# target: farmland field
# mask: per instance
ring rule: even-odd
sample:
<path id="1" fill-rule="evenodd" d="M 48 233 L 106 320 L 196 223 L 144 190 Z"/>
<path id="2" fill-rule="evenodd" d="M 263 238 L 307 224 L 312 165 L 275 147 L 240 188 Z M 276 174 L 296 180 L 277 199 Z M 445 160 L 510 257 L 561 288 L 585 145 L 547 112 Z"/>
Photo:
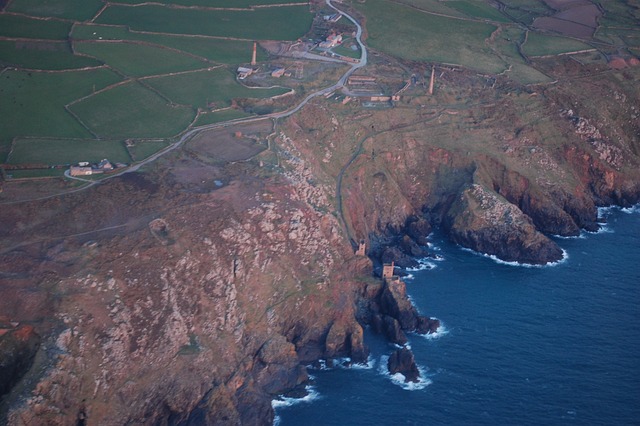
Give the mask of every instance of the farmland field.
<path id="1" fill-rule="evenodd" d="M 250 40 L 294 40 L 306 33 L 311 25 L 312 17 L 308 6 L 296 6 L 265 8 L 257 9 L 253 11 L 206 10 L 190 9 L 174 9 L 151 5 L 138 7 L 116 6 L 109 6 L 95 22 L 100 23 L 120 25 L 128 25 L 132 30 L 179 34 L 190 34 L 238 38 Z M 251 21 L 251 25 L 245 24 Z"/>
<path id="2" fill-rule="evenodd" d="M 97 69 L 82 71 L 70 71 L 62 73 L 25 72 L 12 70 L 0 74 L 0 118 L 0 139 L 10 139 L 23 136 L 85 138 L 92 136 L 63 108 L 66 104 L 84 96 L 90 95 L 94 89 L 99 90 L 109 85 L 120 81 L 120 77 L 107 69 Z"/>
<path id="3" fill-rule="evenodd" d="M 102 0 L 50 0 L 46 1 L 38 0 L 12 0 L 6 9 L 11 12 L 22 13 L 35 16 L 39 16 L 63 18 L 82 21 L 92 18 L 100 9 L 103 5 Z"/>
<path id="4" fill-rule="evenodd" d="M 141 141 L 143 142 L 138 142 L 133 146 L 129 148 L 133 161 L 141 161 L 160 150 L 168 146 L 170 144 L 165 141 Z"/>
<path id="5" fill-rule="evenodd" d="M 18 139 L 14 142 L 13 149 L 8 159 L 8 164 L 41 164 L 58 165 L 73 164 L 81 161 L 96 162 L 106 158 L 113 162 L 129 163 L 131 160 L 122 141 L 106 140 L 84 140 L 74 139 L 58 140 L 41 138 L 43 139 Z"/>
<path id="6" fill-rule="evenodd" d="M 11 37 L 47 39 L 57 39 L 62 40 L 67 37 L 71 29 L 71 23 L 58 21 L 35 19 L 23 16 L 16 15 L 0 14 L 0 36 Z"/>
<path id="7" fill-rule="evenodd" d="M 157 94 L 137 83 L 131 82 L 91 96 L 69 107 L 89 129 L 100 137 L 109 138 L 158 138 L 173 137 L 188 126 L 195 116 L 195 112 L 191 108 L 182 106 L 171 106 Z"/>
<path id="8" fill-rule="evenodd" d="M 507 65 L 487 48 L 485 41 L 497 27 L 493 25 L 479 22 L 465 21 L 423 13 L 418 13 L 412 8 L 395 4 L 391 7 L 389 2 L 384 0 L 368 0 L 365 4 L 353 3 L 367 18 L 368 42 L 372 47 L 396 56 L 412 60 L 425 60 L 463 65 L 479 71 L 496 73 L 503 71 Z M 457 28 L 454 33 L 451 28 Z"/>
<path id="9" fill-rule="evenodd" d="M 236 64 L 246 62 L 251 58 L 252 42 L 240 40 L 230 40 L 206 37 L 197 37 L 181 35 L 152 34 L 128 31 L 125 27 L 81 24 L 74 26 L 72 36 L 74 40 L 97 40 L 101 38 L 105 40 L 131 40 L 152 43 L 164 46 L 202 57 L 217 63 L 228 64 Z M 257 49 L 257 61 L 267 60 L 267 56 L 262 49 Z"/>
<path id="10" fill-rule="evenodd" d="M 251 116 L 251 115 L 239 110 L 231 109 L 227 109 L 223 110 L 204 113 L 199 116 L 193 126 L 200 126 L 210 124 L 241 118 L 247 117 Z"/>
<path id="11" fill-rule="evenodd" d="M 176 103 L 186 105 L 192 105 L 198 107 L 206 107 L 208 103 L 213 102 L 220 104 L 219 106 L 229 106 L 232 98 L 265 98 L 285 93 L 290 90 L 283 88 L 273 88 L 267 89 L 257 88 L 253 89 L 243 86 L 236 82 L 234 74 L 223 67 L 208 71 L 202 71 L 162 77 L 145 79 L 145 83 L 157 90 Z"/>
<path id="12" fill-rule="evenodd" d="M 231 7 L 236 8 L 245 8 L 258 5 L 267 5 L 287 3 L 304 3 L 303 1 L 295 0 L 290 1 L 276 0 L 235 0 L 231 3 L 227 0 L 160 0 L 158 3 L 188 6 L 200 6 L 216 8 L 227 8 Z M 139 4 L 146 3 L 148 0 L 122 0 L 118 3 L 129 4 Z"/>
<path id="13" fill-rule="evenodd" d="M 172 50 L 153 45 L 146 45 L 123 42 L 80 42 L 75 44 L 76 51 L 96 58 L 106 63 L 126 75 L 137 77 L 204 68 L 211 66 L 212 64 L 204 60 Z"/>
<path id="14" fill-rule="evenodd" d="M 433 13 L 443 14 L 449 16 L 457 16 L 462 17 L 466 15 L 454 9 L 447 6 L 446 2 L 442 2 L 437 0 L 398 0 L 397 3 L 404 4 L 415 8 L 421 10 Z"/>
<path id="15" fill-rule="evenodd" d="M 510 22 L 507 18 L 496 9 L 490 6 L 485 2 L 477 0 L 454 0 L 447 2 L 447 6 L 455 9 L 467 15 L 467 16 L 491 20 L 499 22 Z"/>
<path id="16" fill-rule="evenodd" d="M 528 35 L 526 43 L 523 46 L 523 50 L 527 55 L 534 56 L 550 55 L 582 50 L 591 49 L 592 46 L 574 39 L 540 34 L 531 31 Z"/>
<path id="17" fill-rule="evenodd" d="M 51 70 L 76 69 L 86 67 L 94 67 L 102 65 L 100 62 L 90 58 L 73 55 L 68 43 L 61 41 L 10 41 L 0 40 L 0 66 L 10 66 L 30 69 Z"/>

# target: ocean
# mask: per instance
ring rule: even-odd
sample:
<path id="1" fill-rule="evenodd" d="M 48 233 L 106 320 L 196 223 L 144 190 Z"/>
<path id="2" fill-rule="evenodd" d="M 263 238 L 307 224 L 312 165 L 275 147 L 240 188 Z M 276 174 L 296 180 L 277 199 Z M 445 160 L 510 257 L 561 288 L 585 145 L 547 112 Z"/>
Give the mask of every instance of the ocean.
<path id="1" fill-rule="evenodd" d="M 306 399 L 274 401 L 277 425 L 565 425 L 640 425 L 640 214 L 640 207 L 632 209 L 602 209 L 609 222 L 601 232 L 568 239 L 556 239 L 568 257 L 555 266 L 528 267 L 503 264 L 484 256 L 460 249 L 436 234 L 433 241 L 443 259 L 432 263 L 433 269 L 410 272 L 415 276 L 407 281 L 408 293 L 421 313 L 439 318 L 444 326 L 435 338 L 409 334 L 410 345 L 425 379 L 422 384 L 407 386 L 386 372 L 386 358 L 396 348 L 366 329 L 365 340 L 372 350 L 368 367 L 320 369 L 308 369 L 314 379 Z"/>

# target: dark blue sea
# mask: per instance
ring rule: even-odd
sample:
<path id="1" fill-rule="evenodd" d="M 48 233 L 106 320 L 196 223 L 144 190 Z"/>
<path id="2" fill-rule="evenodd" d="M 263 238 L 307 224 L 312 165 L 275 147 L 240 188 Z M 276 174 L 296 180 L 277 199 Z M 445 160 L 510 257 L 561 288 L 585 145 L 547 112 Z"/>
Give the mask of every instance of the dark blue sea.
<path id="1" fill-rule="evenodd" d="M 386 373 L 386 359 L 395 348 L 367 330 L 366 339 L 372 351 L 369 368 L 309 369 L 315 383 L 309 387 L 310 395 L 303 400 L 274 403 L 279 426 L 312 425 L 640 425 L 640 208 L 604 210 L 609 222 L 603 231 L 571 239 L 557 239 L 569 257 L 558 265 L 539 268 L 507 265 L 461 249 L 434 235 L 434 242 L 443 258 L 430 270 L 411 272 L 415 277 L 407 282 L 408 292 L 421 313 L 440 318 L 445 328 L 435 339 L 410 334 L 410 345 L 427 380 L 419 386 L 406 387 Z"/>

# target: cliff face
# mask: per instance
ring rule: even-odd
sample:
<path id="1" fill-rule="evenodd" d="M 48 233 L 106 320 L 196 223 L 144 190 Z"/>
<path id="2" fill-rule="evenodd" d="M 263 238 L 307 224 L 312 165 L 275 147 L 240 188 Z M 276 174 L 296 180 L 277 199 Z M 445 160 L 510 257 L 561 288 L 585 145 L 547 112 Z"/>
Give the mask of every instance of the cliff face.
<path id="1" fill-rule="evenodd" d="M 640 194 L 640 166 L 637 111 L 638 89 L 610 69 L 596 78 L 607 83 L 596 86 L 584 75 L 563 87 L 514 88 L 506 81 L 498 81 L 490 87 L 478 77 L 457 72 L 442 72 L 438 92 L 432 97 L 415 97 L 383 111 L 372 110 L 365 117 L 359 112 L 343 111 L 363 118 L 344 120 L 340 129 L 320 137 L 335 141 L 336 135 L 351 135 L 350 147 L 359 139 L 361 148 L 348 168 L 342 171 L 342 204 L 344 217 L 354 240 L 365 238 L 370 244 L 373 257 L 383 261 L 391 243 L 396 257 L 416 255 L 411 241 L 421 244 L 431 228 L 418 232 L 410 224 L 426 219 L 431 226 L 439 226 L 458 244 L 505 260 L 536 264 L 558 261 L 564 255 L 548 235 L 577 236 L 582 230 L 593 231 L 599 228 L 596 206 L 615 204 L 628 205 L 638 202 Z M 640 70 L 626 70 L 638 78 Z M 555 72 L 562 74 L 562 67 L 557 64 Z M 411 264 L 411 259 L 403 259 L 400 264 Z"/>
<path id="2" fill-rule="evenodd" d="M 344 243 L 336 218 L 321 211 L 327 209 L 326 188 L 310 185 L 290 167 L 285 174 L 263 179 L 243 179 L 244 173 L 255 173 L 254 164 L 226 166 L 227 185 L 217 190 L 204 192 L 192 185 L 174 168 L 165 168 L 174 159 L 148 173 L 117 178 L 97 188 L 56 199 L 3 208 L 3 221 L 20 225 L 3 228 L 3 240 L 16 249 L 2 252 L 3 285 L 13 289 L 0 303 L 13 320 L 31 322 L 46 338 L 42 348 L 48 356 L 33 366 L 31 380 L 38 384 L 15 401 L 8 418 L 10 424 L 73 424 L 82 420 L 94 424 L 220 422 L 226 424 L 270 423 L 273 415 L 270 400 L 276 395 L 303 383 L 308 378 L 301 364 L 321 357 L 350 356 L 366 360 L 361 327 L 355 319 L 356 298 L 364 289 L 354 276 L 371 273 L 367 258 L 353 259 L 351 248 Z M 192 160 L 184 160 L 191 174 L 200 166 Z M 15 306 L 22 296 L 34 302 Z M 24 211 L 33 212 L 27 217 L 38 217 L 34 222 L 24 219 Z M 41 306 L 49 306 L 43 319 Z"/>
<path id="3" fill-rule="evenodd" d="M 367 359 L 362 327 L 368 324 L 396 343 L 405 343 L 407 331 L 429 332 L 437 328 L 437 321 L 417 315 L 402 284 L 384 284 L 372 277 L 372 261 L 354 255 L 352 243 L 365 238 L 371 258 L 408 265 L 415 256 L 428 256 L 427 235 L 438 225 L 459 244 L 509 260 L 539 264 L 560 259 L 563 253 L 547 234 L 571 235 L 598 228 L 595 205 L 636 203 L 640 194 L 639 123 L 633 119 L 640 88 L 612 74 L 602 74 L 595 93 L 590 79 L 577 80 L 561 90 L 554 86 L 531 88 L 513 87 L 504 79 L 491 86 L 483 77 L 454 71 L 442 73 L 434 98 L 411 90 L 395 108 L 380 110 L 317 100 L 278 126 L 269 150 L 246 162 L 222 163 L 192 148 L 160 161 L 143 172 L 122 176 L 90 189 L 60 197 L 3 206 L 0 212 L 2 290 L 0 309 L 10 320 L 33 326 L 43 342 L 11 347 L 38 353 L 32 364 L 15 365 L 23 377 L 4 400 L 9 424 L 121 424 L 130 423 L 197 424 L 269 424 L 272 420 L 271 397 L 301 385 L 307 378 L 303 365 L 319 358 L 350 356 L 355 362 Z M 395 363 L 412 372 L 410 354 L 399 353 Z M 615 103 L 603 94 L 619 93 Z M 594 107 L 586 87 L 600 104 Z M 638 81 L 639 70 L 628 70 Z"/>

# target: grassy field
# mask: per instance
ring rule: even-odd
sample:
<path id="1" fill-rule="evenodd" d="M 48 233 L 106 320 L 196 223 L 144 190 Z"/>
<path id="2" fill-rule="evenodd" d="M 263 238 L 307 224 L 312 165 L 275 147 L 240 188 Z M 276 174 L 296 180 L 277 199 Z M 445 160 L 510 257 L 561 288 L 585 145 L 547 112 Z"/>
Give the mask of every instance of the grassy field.
<path id="1" fill-rule="evenodd" d="M 480 0 L 453 0 L 447 2 L 447 6 L 455 9 L 470 17 L 485 19 L 498 22 L 509 22 L 511 21 L 502 14 L 495 8 Z"/>
<path id="2" fill-rule="evenodd" d="M 0 138 L 0 164 L 6 162 L 7 157 L 10 151 L 12 143 L 11 139 L 5 138 Z"/>
<path id="3" fill-rule="evenodd" d="M 127 25 L 134 30 L 178 34 L 191 34 L 239 38 L 251 40 L 294 40 L 305 34 L 308 30 L 312 21 L 312 15 L 309 11 L 308 6 L 300 6 L 265 8 L 257 9 L 253 11 L 231 11 L 184 9 L 174 9 L 150 5 L 141 7 L 109 6 L 95 22 L 100 23 L 120 25 Z M 251 21 L 251 25 L 246 24 Z"/>
<path id="4" fill-rule="evenodd" d="M 120 77 L 111 71 L 104 69 L 82 71 L 72 71 L 61 73 L 52 73 L 9 71 L 4 72 L 0 77 L 0 139 L 12 139 L 20 136 L 86 138 L 92 136 L 65 110 L 64 105 L 77 99 L 91 94 L 94 89 L 98 90 L 116 82 L 120 81 Z"/>
<path id="5" fill-rule="evenodd" d="M 23 13 L 28 15 L 63 18 L 74 20 L 83 21 L 91 19 L 100 9 L 103 5 L 102 0 L 12 0 L 6 11 L 13 12 Z"/>
<path id="6" fill-rule="evenodd" d="M 204 68 L 211 66 L 212 64 L 204 60 L 158 46 L 135 44 L 127 42 L 78 42 L 74 44 L 76 51 L 96 58 L 128 76 L 140 77 L 175 72 Z"/>
<path id="7" fill-rule="evenodd" d="M 485 41 L 497 27 L 484 23 L 458 20 L 424 13 L 418 13 L 412 8 L 391 3 L 384 0 L 368 0 L 363 4 L 354 4 L 367 17 L 368 41 L 371 47 L 404 59 L 433 61 L 437 62 L 457 64 L 481 71 L 494 73 L 503 71 L 507 65 L 487 48 Z"/>
<path id="8" fill-rule="evenodd" d="M 67 37 L 71 29 L 71 23 L 58 21 L 37 19 L 16 15 L 0 14 L 0 36 L 11 37 L 28 38 L 62 40 Z"/>
<path id="9" fill-rule="evenodd" d="M 337 54 L 353 58 L 361 58 L 361 52 L 357 44 L 354 39 L 349 38 L 344 39 L 342 44 L 331 50 Z M 349 46 L 354 45 L 358 47 L 355 51 Z"/>
<path id="10" fill-rule="evenodd" d="M 446 2 L 442 2 L 438 0 L 398 0 L 397 3 L 399 3 L 414 7 L 420 10 L 434 13 L 443 14 L 449 16 L 457 16 L 461 17 L 465 16 L 464 14 L 455 9 L 451 8 L 446 5 Z"/>
<path id="11" fill-rule="evenodd" d="M 230 120 L 247 117 L 251 116 L 251 115 L 239 110 L 231 109 L 225 109 L 225 110 L 210 112 L 201 114 L 197 119 L 194 126 L 200 126 L 204 125 L 217 123 Z"/>
<path id="12" fill-rule="evenodd" d="M 74 164 L 81 161 L 96 162 L 106 158 L 113 162 L 120 162 L 127 163 L 132 162 L 122 141 L 108 140 L 50 139 L 18 139 L 14 142 L 13 149 L 8 159 L 8 164 L 40 164 L 59 165 Z"/>
<path id="13" fill-rule="evenodd" d="M 133 32 L 122 26 L 111 26 L 82 24 L 74 26 L 72 37 L 76 40 L 98 40 L 101 36 L 102 40 L 129 40 L 140 41 L 157 44 L 202 57 L 221 64 L 235 64 L 248 62 L 251 57 L 253 43 L 249 41 L 221 39 L 180 35 L 164 35 Z M 267 54 L 261 49 L 257 50 L 257 61 L 267 60 Z"/>
<path id="14" fill-rule="evenodd" d="M 94 59 L 78 56 L 74 56 L 68 44 L 62 41 L 41 42 L 9 41 L 0 40 L 0 67 L 7 66 L 43 70 L 53 70 L 76 69 L 86 67 L 93 67 L 103 65 Z"/>
<path id="15" fill-rule="evenodd" d="M 88 128 L 101 137 L 114 139 L 119 138 L 163 138 L 175 136 L 188 126 L 195 116 L 195 112 L 191 108 L 182 106 L 172 106 L 154 92 L 135 82 L 129 82 L 93 96 L 74 104 L 70 108 Z"/>
<path id="16" fill-rule="evenodd" d="M 138 142 L 133 146 L 129 148 L 133 161 L 139 161 L 143 160 L 162 149 L 168 146 L 170 144 L 165 141 L 144 141 L 142 142 Z"/>
<path id="17" fill-rule="evenodd" d="M 157 90 L 176 103 L 184 105 L 192 105 L 196 107 L 207 107 L 208 103 L 214 102 L 220 107 L 229 106 L 232 98 L 265 98 L 288 92 L 289 89 L 280 88 L 262 89 L 250 89 L 236 82 L 234 74 L 225 68 L 218 68 L 210 71 L 201 71 L 171 76 L 145 79 L 145 83 Z"/>
<path id="18" fill-rule="evenodd" d="M 36 178 L 43 178 L 60 177 L 64 175 L 66 169 L 52 169 L 47 169 L 8 170 L 7 172 L 13 179 Z"/>
<path id="19" fill-rule="evenodd" d="M 231 7 L 236 8 L 245 8 L 258 5 L 266 5 L 288 3 L 304 3 L 303 1 L 297 0 L 288 1 L 278 0 L 235 0 L 231 3 L 227 0 L 167 0 L 163 1 L 161 0 L 157 3 L 182 5 L 187 6 L 201 6 L 217 8 L 227 8 Z M 118 3 L 129 4 L 141 4 L 147 2 L 147 0 L 122 0 Z"/>
<path id="20" fill-rule="evenodd" d="M 526 55 L 533 56 L 551 55 L 582 50 L 591 49 L 592 46 L 574 39 L 546 35 L 533 32 L 529 32 L 526 43 L 523 46 L 523 50 Z"/>

